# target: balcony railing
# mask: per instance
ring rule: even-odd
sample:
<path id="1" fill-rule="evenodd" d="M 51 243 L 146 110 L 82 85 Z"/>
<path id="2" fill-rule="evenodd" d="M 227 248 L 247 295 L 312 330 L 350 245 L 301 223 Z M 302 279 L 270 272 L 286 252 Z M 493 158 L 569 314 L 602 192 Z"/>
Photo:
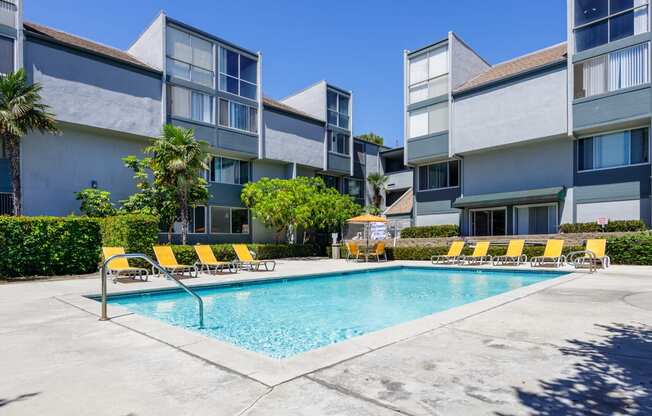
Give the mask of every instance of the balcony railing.
<path id="1" fill-rule="evenodd" d="M 0 215 L 13 215 L 13 195 L 10 193 L 0 193 Z"/>
<path id="2" fill-rule="evenodd" d="M 16 20 L 17 6 L 12 2 L 5 0 L 0 0 L 0 24 L 3 24 L 7 26 L 14 27 L 16 26 Z"/>

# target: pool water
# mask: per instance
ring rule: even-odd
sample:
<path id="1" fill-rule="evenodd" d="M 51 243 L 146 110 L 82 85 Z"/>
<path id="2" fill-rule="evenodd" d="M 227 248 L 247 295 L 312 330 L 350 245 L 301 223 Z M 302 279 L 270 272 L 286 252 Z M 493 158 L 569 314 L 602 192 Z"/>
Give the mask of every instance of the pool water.
<path id="1" fill-rule="evenodd" d="M 441 269 L 421 267 L 389 267 L 380 269 L 340 273 L 287 280 L 279 280 L 197 289 L 205 304 L 205 327 L 200 329 L 197 325 L 197 302 L 183 291 L 149 293 L 111 297 L 109 303 L 123 306 L 135 313 L 158 319 L 177 326 L 187 327 L 223 341 L 276 358 L 284 358 L 455 307 L 559 276 L 565 273 L 548 272 Z"/>

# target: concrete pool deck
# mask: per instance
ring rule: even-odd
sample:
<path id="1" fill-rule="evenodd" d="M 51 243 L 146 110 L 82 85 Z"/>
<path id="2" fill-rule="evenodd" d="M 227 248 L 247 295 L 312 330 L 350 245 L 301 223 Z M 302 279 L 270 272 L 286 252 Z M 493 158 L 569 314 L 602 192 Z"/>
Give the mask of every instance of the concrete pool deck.
<path id="1" fill-rule="evenodd" d="M 264 368 L 257 353 L 247 357 L 241 349 L 225 344 L 221 350 L 197 334 L 110 307 L 111 322 L 98 322 L 99 304 L 80 295 L 99 292 L 99 278 L 94 278 L 0 285 L 0 342 L 3 347 L 0 364 L 0 414 L 82 414 L 113 415 L 216 414 L 220 415 L 321 414 L 369 415 L 488 414 L 644 414 L 652 412 L 652 267 L 614 266 L 593 276 L 580 272 L 527 287 L 384 330 L 331 346 L 300 355 L 297 362 Z M 282 260 L 276 271 L 184 280 L 193 285 L 228 280 L 258 279 L 387 266 L 328 260 Z M 144 283 L 109 284 L 110 293 L 174 286 L 171 282 L 156 278 Z M 390 265 L 425 265 L 421 262 L 394 262 Z"/>

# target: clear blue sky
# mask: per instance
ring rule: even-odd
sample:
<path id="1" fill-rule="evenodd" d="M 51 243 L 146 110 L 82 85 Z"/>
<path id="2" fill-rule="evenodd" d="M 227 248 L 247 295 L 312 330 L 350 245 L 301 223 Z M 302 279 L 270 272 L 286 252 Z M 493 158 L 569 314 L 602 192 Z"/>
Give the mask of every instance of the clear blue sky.
<path id="1" fill-rule="evenodd" d="M 525 1 L 517 0 L 432 0 L 410 1 L 372 0 L 333 0 L 325 2 L 274 0 L 247 1 L 199 0 L 114 0 L 110 1 L 64 0 L 25 0 L 25 18 L 125 50 L 162 9 L 170 16 L 249 49 L 263 52 L 263 86 L 265 95 L 279 99 L 322 79 L 354 92 L 354 135 L 372 131 L 385 137 L 386 143 L 393 147 L 402 137 L 402 82 L 403 78 L 402 53 L 404 49 L 412 50 L 445 37 L 449 30 L 454 31 L 482 56 L 492 64 L 565 40 L 566 0 Z"/>

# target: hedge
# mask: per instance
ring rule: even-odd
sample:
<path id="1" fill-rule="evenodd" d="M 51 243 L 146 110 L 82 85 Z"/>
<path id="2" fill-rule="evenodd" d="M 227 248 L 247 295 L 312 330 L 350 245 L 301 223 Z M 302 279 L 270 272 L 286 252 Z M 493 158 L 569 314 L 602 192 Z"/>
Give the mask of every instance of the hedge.
<path id="1" fill-rule="evenodd" d="M 460 227 L 457 225 L 436 225 L 432 226 L 406 227 L 400 231 L 401 238 L 425 238 L 448 237 L 453 237 L 460 236 Z"/>
<path id="2" fill-rule="evenodd" d="M 609 238 L 607 241 L 607 253 L 610 257 L 613 264 L 644 265 L 652 265 L 652 234 L 648 233 L 637 233 L 619 237 Z"/>
<path id="3" fill-rule="evenodd" d="M 136 214 L 124 214 L 100 219 L 102 240 L 102 246 L 115 246 L 124 247 L 127 253 L 141 253 L 153 255 L 153 246 L 158 243 L 159 223 L 158 217 L 152 215 Z"/>
<path id="4" fill-rule="evenodd" d="M 95 219 L 84 217 L 18 217 L 0 216 L 0 245 L 2 252 L 0 256 L 0 276 L 8 277 L 54 275 L 64 275 L 90 273 L 96 271 L 100 256 L 101 238 L 99 222 Z"/>
<path id="5" fill-rule="evenodd" d="M 247 244 L 248 248 L 255 253 L 257 259 L 263 260 L 296 257 L 307 257 L 324 256 L 324 249 L 317 245 L 264 244 Z M 177 261 L 181 264 L 192 264 L 198 260 L 194 249 L 192 245 L 171 245 Z M 217 259 L 227 261 L 235 260 L 236 256 L 231 244 L 216 244 L 211 247 Z"/>
<path id="6" fill-rule="evenodd" d="M 610 232 L 633 232 L 646 231 L 648 228 L 644 222 L 640 220 L 620 220 L 616 221 L 611 221 L 603 227 L 595 222 L 589 223 L 561 224 L 560 231 L 563 233 L 587 233 Z"/>

